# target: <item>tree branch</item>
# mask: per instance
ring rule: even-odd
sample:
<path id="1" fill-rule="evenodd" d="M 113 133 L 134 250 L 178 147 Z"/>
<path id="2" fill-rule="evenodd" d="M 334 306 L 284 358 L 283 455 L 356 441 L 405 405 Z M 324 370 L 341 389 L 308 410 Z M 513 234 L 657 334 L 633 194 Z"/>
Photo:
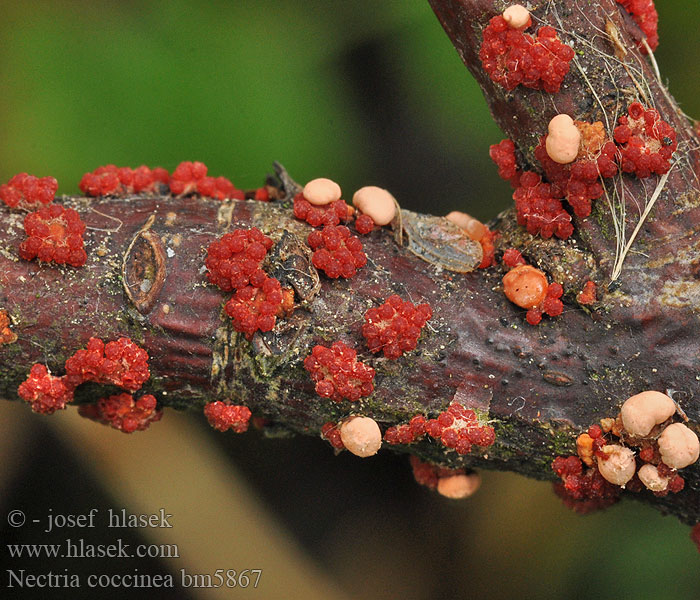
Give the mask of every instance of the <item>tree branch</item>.
<path id="1" fill-rule="evenodd" d="M 645 389 L 669 390 L 697 433 L 700 420 L 700 195 L 698 191 L 698 142 L 688 122 L 659 83 L 628 32 L 634 27 L 613 0 L 601 0 L 594 6 L 551 1 L 534 12 L 535 19 L 553 25 L 577 52 L 576 63 L 558 95 L 521 88 L 506 93 L 483 74 L 477 55 L 483 29 L 501 4 L 483 0 L 430 0 L 435 11 L 468 67 L 483 87 L 495 118 L 515 142 L 523 161 L 534 166 L 533 149 L 554 113 L 567 112 L 585 121 L 603 120 L 609 132 L 620 114 L 642 91 L 679 133 L 679 156 L 614 285 L 609 285 L 616 251 L 614 213 L 602 198 L 590 218 L 576 221 L 576 235 L 564 241 L 533 238 L 517 225 L 513 211 L 502 214 L 490 224 L 501 233 L 496 252 L 513 246 L 565 287 L 565 314 L 532 327 L 502 293 L 500 266 L 459 275 L 424 261 L 396 243 L 390 230 L 378 230 L 362 239 L 369 261 L 351 280 L 330 280 L 321 275 L 320 291 L 312 296 L 307 277 L 316 275 L 303 249 L 310 227 L 292 217 L 289 180 L 281 184 L 279 202 L 217 201 L 195 197 L 62 198 L 62 203 L 79 211 L 86 224 L 87 265 L 79 269 L 18 260 L 17 248 L 24 237 L 21 215 L 0 209 L 0 307 L 9 312 L 18 341 L 0 346 L 0 397 L 14 399 L 33 362 L 42 362 L 59 375 L 65 360 L 95 335 L 107 340 L 127 335 L 149 351 L 151 375 L 143 390 L 156 395 L 160 405 L 201 410 L 206 401 L 232 399 L 271 421 L 269 428 L 318 435 L 322 424 L 353 414 L 371 416 L 384 427 L 406 422 L 417 413 L 435 416 L 454 400 L 485 413 L 496 431 L 495 445 L 463 457 L 430 440 L 392 448 L 447 465 L 507 469 L 538 478 L 554 478 L 549 464 L 555 456 L 575 453 L 575 437 L 603 417 L 615 417 L 624 398 Z M 231 228 L 256 226 L 277 242 L 265 269 L 296 289 L 297 309 L 267 334 L 256 334 L 250 343 L 233 331 L 221 308 L 229 295 L 206 283 L 204 260 L 209 243 Z M 302 362 L 315 343 L 347 342 L 377 371 L 374 395 L 355 403 L 337 403 L 318 397 Z M 393 294 L 432 305 L 433 315 L 416 350 L 395 361 L 368 353 L 360 331 L 364 313 Z M 681 493 L 660 498 L 646 492 L 636 495 L 690 524 L 700 521 L 700 468 L 697 464 L 682 471 L 687 485 Z M 641 180 L 625 175 L 614 182 L 629 217 L 623 228 L 628 240 L 646 200 L 652 196 L 658 179 Z M 589 278 L 598 284 L 599 301 L 591 311 L 576 304 L 575 297 Z M 629 55 L 624 62 L 616 58 L 604 24 L 609 20 L 616 25 Z M 102 390 L 81 385 L 75 402 L 93 401 Z"/>

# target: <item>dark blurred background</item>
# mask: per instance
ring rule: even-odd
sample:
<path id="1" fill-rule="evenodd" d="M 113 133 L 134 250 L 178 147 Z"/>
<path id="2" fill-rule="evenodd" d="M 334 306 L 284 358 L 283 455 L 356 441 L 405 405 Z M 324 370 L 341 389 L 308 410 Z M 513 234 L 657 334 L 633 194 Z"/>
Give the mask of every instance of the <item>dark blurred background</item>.
<path id="1" fill-rule="evenodd" d="M 503 473 L 484 473 L 484 486 L 474 498 L 461 502 L 447 501 L 414 484 L 406 459 L 386 452 L 366 461 L 345 454 L 335 458 L 328 444 L 316 439 L 266 439 L 257 431 L 241 436 L 216 434 L 197 418 L 169 414 L 149 432 L 127 436 L 79 420 L 72 410 L 49 418 L 32 415 L 26 406 L 0 404 L 0 540 L 0 580 L 4 586 L 7 568 L 39 572 L 55 565 L 58 572 L 158 573 L 265 567 L 259 590 L 219 590 L 221 597 L 423 599 L 498 598 L 700 598 L 700 558 L 688 537 L 689 528 L 631 501 L 583 518 L 563 507 L 546 484 Z M 240 188 L 258 187 L 278 159 L 299 182 L 326 175 L 340 182 L 347 198 L 360 186 L 374 184 L 391 189 L 404 207 L 437 213 L 461 209 L 485 220 L 511 203 L 509 187 L 498 179 L 488 157 L 488 145 L 501 139 L 479 91 L 424 0 L 374 0 L 169 2 L 0 2 L 0 182 L 21 171 L 58 177 L 61 193 L 75 193 L 81 174 L 105 163 L 174 167 L 182 160 L 203 160 L 212 175 L 226 175 Z M 133 543 L 178 542 L 186 556 L 176 560 L 27 562 L 8 559 L 6 543 L 60 543 L 67 532 L 43 535 L 37 526 L 12 529 L 4 514 L 19 507 L 30 515 L 86 512 L 92 507 L 150 513 L 163 506 L 176 514 L 173 532 L 131 530 L 119 534 Z M 698 2 L 659 4 L 661 42 L 656 58 L 671 90 L 687 114 L 700 117 Z M 161 594 L 155 589 L 99 590 L 101 597 L 214 598 L 216 590 L 179 589 Z M 12 589 L 3 598 L 93 598 L 96 590 Z M 106 544 L 116 534 L 103 528 L 68 533 Z"/>

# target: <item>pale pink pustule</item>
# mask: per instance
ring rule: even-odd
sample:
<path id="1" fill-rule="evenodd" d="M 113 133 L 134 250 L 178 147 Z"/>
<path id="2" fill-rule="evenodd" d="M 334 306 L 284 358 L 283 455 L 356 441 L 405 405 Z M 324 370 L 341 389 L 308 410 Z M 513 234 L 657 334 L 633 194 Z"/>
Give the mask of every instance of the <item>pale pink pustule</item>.
<path id="1" fill-rule="evenodd" d="M 356 191 L 352 201 L 354 206 L 361 212 L 371 217 L 375 224 L 379 226 L 389 225 L 396 215 L 396 201 L 393 195 L 385 189 L 375 186 L 365 186 Z"/>
<path id="2" fill-rule="evenodd" d="M 310 203 L 314 205 L 325 205 L 340 199 L 342 194 L 340 186 L 335 182 L 326 178 L 317 178 L 307 183 L 304 187 L 302 193 L 305 199 Z"/>
<path id="3" fill-rule="evenodd" d="M 685 425 L 680 423 L 673 423 L 665 428 L 658 439 L 659 452 L 664 463 L 670 467 L 676 469 L 682 469 L 696 462 L 700 456 L 700 443 L 696 434 L 689 428 Z"/>
<path id="4" fill-rule="evenodd" d="M 597 462 L 599 472 L 606 480 L 615 485 L 624 486 L 634 475 L 636 468 L 635 456 L 631 449 L 618 445 L 605 445 L 601 450 L 609 457 L 606 459 L 599 458 Z"/>
<path id="5" fill-rule="evenodd" d="M 578 155 L 581 138 L 581 133 L 570 116 L 565 114 L 559 114 L 550 120 L 548 128 L 548 135 L 546 139 L 546 149 L 547 153 L 552 160 L 560 164 L 567 164 L 573 162 Z"/>
<path id="6" fill-rule="evenodd" d="M 662 492 L 667 489 L 669 481 L 668 478 L 662 477 L 659 475 L 657 467 L 651 464 L 644 464 L 637 472 L 638 477 L 645 487 L 653 492 Z"/>
<path id="7" fill-rule="evenodd" d="M 631 436 L 642 437 L 649 435 L 654 426 L 664 422 L 675 414 L 676 408 L 674 401 L 667 395 L 657 391 L 645 391 L 628 398 L 621 407 L 621 417 L 625 429 Z"/>
<path id="8" fill-rule="evenodd" d="M 523 6 L 519 4 L 514 4 L 505 9 L 502 16 L 510 28 L 515 29 L 523 29 L 529 27 L 531 23 L 531 19 L 529 11 Z"/>
<path id="9" fill-rule="evenodd" d="M 340 424 L 340 433 L 341 439 L 345 447 L 352 453 L 361 457 L 368 457 L 376 454 L 382 445 L 382 434 L 377 422 L 368 417 L 351 417 Z"/>
<path id="10" fill-rule="evenodd" d="M 468 237 L 477 242 L 482 239 L 487 230 L 485 225 L 467 213 L 456 211 L 451 211 L 445 218 L 464 230 Z"/>
<path id="11" fill-rule="evenodd" d="M 437 491 L 442 495 L 451 499 L 461 499 L 466 498 L 472 495 L 477 491 L 481 484 L 481 477 L 476 473 L 458 474 L 440 477 L 437 484 Z"/>

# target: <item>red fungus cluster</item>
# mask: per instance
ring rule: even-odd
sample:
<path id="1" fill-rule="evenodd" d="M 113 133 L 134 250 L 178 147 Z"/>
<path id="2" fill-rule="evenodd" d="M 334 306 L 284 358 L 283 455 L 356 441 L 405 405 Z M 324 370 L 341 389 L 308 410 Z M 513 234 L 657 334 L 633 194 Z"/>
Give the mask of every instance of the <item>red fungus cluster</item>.
<path id="1" fill-rule="evenodd" d="M 479 55 L 484 69 L 492 80 L 511 91 L 519 85 L 534 89 L 541 89 L 549 93 L 557 93 L 564 78 L 569 71 L 570 63 L 574 56 L 574 51 L 560 40 L 554 28 L 547 26 L 541 27 L 537 32 L 536 37 L 510 27 L 502 15 L 495 15 L 483 32 L 483 40 Z"/>
<path id="2" fill-rule="evenodd" d="M 145 165 L 141 165 L 135 169 L 128 167 L 120 167 L 110 164 L 96 168 L 93 172 L 84 174 L 79 184 L 80 190 L 87 195 L 92 196 L 120 195 L 130 193 L 153 192 L 157 191 L 159 184 L 167 184 L 169 180 L 169 175 L 167 170 L 161 167 L 151 168 Z"/>
<path id="3" fill-rule="evenodd" d="M 331 422 L 326 422 L 321 429 L 321 436 L 329 442 L 334 449 L 341 450 L 345 448 L 344 444 L 341 438 L 340 430 L 337 423 Z"/>
<path id="4" fill-rule="evenodd" d="M 67 382 L 74 387 L 86 381 L 92 381 L 104 384 L 111 384 L 132 392 L 138 390 L 150 376 L 147 352 L 134 343 L 128 338 L 123 337 L 105 344 L 100 338 L 90 338 L 86 349 L 79 350 L 65 362 Z"/>
<path id="5" fill-rule="evenodd" d="M 314 346 L 311 353 L 304 359 L 304 366 L 315 383 L 315 390 L 318 395 L 339 402 L 343 399 L 356 401 L 365 396 L 369 396 L 374 390 L 373 381 L 375 374 L 375 370 L 357 359 L 357 352 L 339 340 L 332 344 L 330 348 L 319 345 Z"/>
<path id="6" fill-rule="evenodd" d="M 0 185 L 0 200 L 11 208 L 32 209 L 38 206 L 50 204 L 53 201 L 58 188 L 58 183 L 56 179 L 52 177 L 44 177 L 40 178 L 26 173 L 19 173 L 11 178 L 7 184 Z"/>
<path id="7" fill-rule="evenodd" d="M 255 227 L 248 229 L 237 229 L 224 235 L 209 245 L 205 262 L 208 280 L 219 287 L 224 291 L 229 291 L 249 285 L 251 279 L 260 278 L 265 273 L 259 268 L 267 252 L 274 245 L 272 240 Z"/>
<path id="8" fill-rule="evenodd" d="M 354 276 L 357 270 L 366 264 L 367 258 L 363 250 L 362 242 L 356 236 L 352 235 L 347 227 L 340 225 L 336 226 L 326 225 L 322 231 L 314 230 L 308 235 L 307 242 L 314 251 L 312 257 L 312 264 L 318 269 L 323 271 L 330 278 L 334 279 L 339 277 L 348 278 Z"/>
<path id="9" fill-rule="evenodd" d="M 29 377 L 18 387 L 18 395 L 30 404 L 33 411 L 43 414 L 52 414 L 57 410 L 64 409 L 66 404 L 73 401 L 74 387 L 66 384 L 66 377 L 57 377 L 50 374 L 45 366 L 41 364 L 35 364 L 31 367 Z"/>
<path id="10" fill-rule="evenodd" d="M 369 215 L 363 214 L 359 214 L 355 220 L 354 224 L 356 231 L 362 235 L 369 234 L 374 228 L 375 224 L 373 219 Z"/>
<path id="11" fill-rule="evenodd" d="M 231 429 L 236 433 L 242 433 L 247 431 L 251 415 L 250 409 L 245 406 L 239 405 L 232 405 L 219 401 L 214 401 L 206 404 L 204 408 L 204 413 L 210 425 L 219 431 L 224 432 Z"/>
<path id="12" fill-rule="evenodd" d="M 553 318 L 563 313 L 563 304 L 560 298 L 563 293 L 563 289 L 561 285 L 557 283 L 549 283 L 545 297 L 538 305 L 528 310 L 526 314 L 526 321 L 532 325 L 539 324 L 544 313 Z"/>
<path id="13" fill-rule="evenodd" d="M 577 300 L 579 304 L 586 305 L 594 303 L 596 300 L 596 284 L 590 280 L 585 283 L 583 288 L 581 292 L 577 295 Z"/>
<path id="14" fill-rule="evenodd" d="M 468 454 L 474 445 L 484 448 L 490 446 L 495 440 L 495 432 L 492 427 L 480 424 L 475 412 L 458 403 L 452 403 L 447 410 L 439 414 L 437 418 L 427 419 L 422 415 L 415 415 L 409 423 L 391 427 L 385 432 L 384 439 L 388 444 L 410 444 L 420 437 L 426 434 L 441 441 L 446 447 L 454 449 L 458 454 Z"/>
<path id="15" fill-rule="evenodd" d="M 10 325 L 11 325 L 10 318 L 6 310 L 0 308 L 0 346 L 13 343 L 17 340 L 17 335 L 11 330 Z"/>
<path id="16" fill-rule="evenodd" d="M 212 177 L 207 175 L 207 166 L 201 162 L 182 161 L 174 170 L 168 182 L 171 193 L 177 195 L 196 194 L 221 200 L 228 199 L 245 200 L 244 192 L 236 188 L 232 182 L 224 177 Z"/>
<path id="17" fill-rule="evenodd" d="M 646 37 L 648 44 L 652 51 L 658 47 L 659 40 L 658 33 L 658 15 L 653 0 L 616 0 L 631 15 Z M 641 42 L 639 45 L 641 51 L 646 54 L 647 50 Z"/>
<path id="18" fill-rule="evenodd" d="M 294 197 L 293 204 L 293 212 L 296 218 L 305 221 L 314 227 L 327 226 L 335 226 L 342 222 L 346 222 L 352 214 L 352 210 L 343 199 L 336 200 L 324 205 L 314 205 L 304 198 L 303 194 L 299 193 Z"/>
<path id="19" fill-rule="evenodd" d="M 132 433 L 136 431 L 145 431 L 151 423 L 159 421 L 162 417 L 162 409 L 157 411 L 157 402 L 155 397 L 150 394 L 143 395 L 137 400 L 127 392 L 100 399 L 96 404 L 79 405 L 78 411 L 80 415 L 126 433 Z"/>
<path id="20" fill-rule="evenodd" d="M 365 315 L 365 323 L 362 327 L 362 332 L 372 353 L 383 351 L 385 357 L 391 359 L 397 359 L 405 352 L 415 349 L 422 329 L 432 316 L 432 311 L 429 305 L 425 303 L 416 306 L 410 302 L 402 300 L 398 295 L 392 295 L 379 307 L 369 309 Z"/>
<path id="21" fill-rule="evenodd" d="M 85 225 L 75 210 L 56 204 L 51 204 L 27 215 L 24 220 L 24 227 L 28 238 L 20 243 L 19 252 L 20 257 L 26 260 L 37 258 L 43 262 L 53 262 L 79 267 L 86 263 L 87 257 L 83 245 L 83 234 L 85 230 Z"/>
<path id="22" fill-rule="evenodd" d="M 677 147 L 676 132 L 670 125 L 661 119 L 659 114 L 654 108 L 646 108 L 638 102 L 634 102 L 628 108 L 628 114 L 619 117 L 619 124 L 614 131 L 615 142 L 619 145 L 621 160 L 621 167 L 624 172 L 635 173 L 638 178 L 648 177 L 653 173 L 661 175 L 669 171 L 670 167 L 670 158 Z"/>
<path id="23" fill-rule="evenodd" d="M 234 295 L 225 305 L 225 311 L 231 318 L 234 329 L 245 334 L 247 339 L 251 339 L 255 331 L 259 330 L 264 332 L 272 330 L 276 321 L 276 317 L 282 309 L 283 293 L 280 282 L 276 279 L 269 277 L 263 273 L 262 276 L 252 275 L 251 284 L 237 289 Z"/>
<path id="24" fill-rule="evenodd" d="M 617 501 L 621 489 L 606 481 L 595 468 L 585 468 L 579 457 L 575 456 L 563 457 L 554 458 L 552 465 L 553 472 L 562 480 L 562 484 L 554 488 L 560 496 L 564 499 L 566 504 L 579 512 L 589 512 L 597 509 L 604 508 Z"/>
<path id="25" fill-rule="evenodd" d="M 450 468 L 442 467 L 436 464 L 424 461 L 412 454 L 409 458 L 414 477 L 417 483 L 433 490 L 438 488 L 439 479 L 465 473 L 465 469 L 461 468 L 454 469 Z"/>
<path id="26" fill-rule="evenodd" d="M 515 202 L 518 224 L 525 227 L 530 234 L 539 235 L 544 238 L 549 238 L 555 235 L 561 239 L 566 239 L 574 232 L 570 214 L 565 210 L 557 197 L 550 183 L 543 183 L 540 176 L 533 172 L 527 171 L 520 176 L 520 183 L 513 195 Z"/>

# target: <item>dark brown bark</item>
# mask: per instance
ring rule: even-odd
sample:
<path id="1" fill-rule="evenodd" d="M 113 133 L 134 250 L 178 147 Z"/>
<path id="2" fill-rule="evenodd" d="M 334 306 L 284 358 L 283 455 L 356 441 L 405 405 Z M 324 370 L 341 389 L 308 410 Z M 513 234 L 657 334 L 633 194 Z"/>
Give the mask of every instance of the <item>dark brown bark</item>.
<path id="1" fill-rule="evenodd" d="M 615 416 L 623 399 L 644 389 L 670 390 L 697 433 L 700 418 L 700 196 L 698 192 L 698 143 L 687 120 L 662 90 L 645 60 L 636 53 L 629 32 L 634 26 L 612 0 L 589 3 L 549 2 L 533 14 L 553 26 L 580 53 L 559 95 L 519 88 L 509 93 L 493 85 L 481 71 L 477 55 L 483 29 L 502 4 L 488 1 L 430 0 L 433 7 L 468 67 L 484 88 L 496 119 L 517 145 L 524 160 L 534 165 L 532 150 L 553 114 L 567 112 L 582 120 L 612 122 L 639 93 L 623 65 L 613 59 L 613 46 L 603 34 L 606 18 L 615 22 L 630 52 L 626 63 L 640 72 L 656 107 L 679 133 L 678 159 L 614 286 L 609 285 L 615 250 L 613 219 L 602 199 L 570 240 L 541 240 L 525 234 L 509 211 L 491 223 L 500 231 L 499 250 L 513 246 L 565 287 L 566 313 L 533 327 L 525 323 L 524 312 L 508 302 L 502 292 L 500 266 L 461 275 L 437 268 L 398 246 L 389 230 L 376 231 L 362 239 L 370 262 L 352 280 L 322 280 L 315 296 L 303 244 L 310 227 L 293 219 L 289 202 L 220 202 L 198 198 L 145 197 L 88 199 L 64 198 L 63 202 L 79 210 L 87 224 L 88 265 L 78 270 L 18 260 L 17 248 L 24 235 L 19 214 L 0 208 L 0 304 L 11 316 L 18 341 L 0 347 L 0 396 L 13 400 L 32 363 L 43 362 L 60 375 L 64 360 L 94 336 L 110 339 L 126 335 L 149 350 L 152 375 L 143 390 L 154 393 L 163 405 L 200 410 L 204 403 L 218 398 L 246 404 L 277 427 L 317 436 L 322 423 L 361 412 L 386 426 L 406 421 L 417 413 L 434 415 L 454 400 L 487 413 L 498 435 L 494 446 L 463 458 L 428 440 L 411 445 L 408 451 L 445 464 L 507 469 L 540 478 L 554 478 L 549 465 L 554 456 L 573 453 L 575 436 L 602 417 Z M 256 335 L 250 343 L 233 331 L 220 308 L 229 295 L 206 283 L 203 267 L 207 245 L 228 229 L 253 225 L 259 227 L 278 243 L 266 268 L 296 287 L 300 306 L 270 334 Z M 377 370 L 374 395 L 358 403 L 334 403 L 317 397 L 302 362 L 313 345 L 341 339 L 355 348 Z M 393 293 L 432 305 L 434 314 L 415 351 L 393 362 L 367 353 L 360 331 L 363 313 Z M 638 496 L 689 523 L 700 522 L 700 466 L 685 468 L 686 490 L 662 499 L 644 492 Z M 628 214 L 636 215 L 635 203 L 651 195 L 659 178 L 642 181 L 624 176 Z M 589 278 L 598 283 L 599 301 L 590 311 L 576 304 L 575 295 Z M 77 401 L 95 400 L 95 388 L 79 391 Z M 628 236 L 636 222 L 627 222 Z"/>

